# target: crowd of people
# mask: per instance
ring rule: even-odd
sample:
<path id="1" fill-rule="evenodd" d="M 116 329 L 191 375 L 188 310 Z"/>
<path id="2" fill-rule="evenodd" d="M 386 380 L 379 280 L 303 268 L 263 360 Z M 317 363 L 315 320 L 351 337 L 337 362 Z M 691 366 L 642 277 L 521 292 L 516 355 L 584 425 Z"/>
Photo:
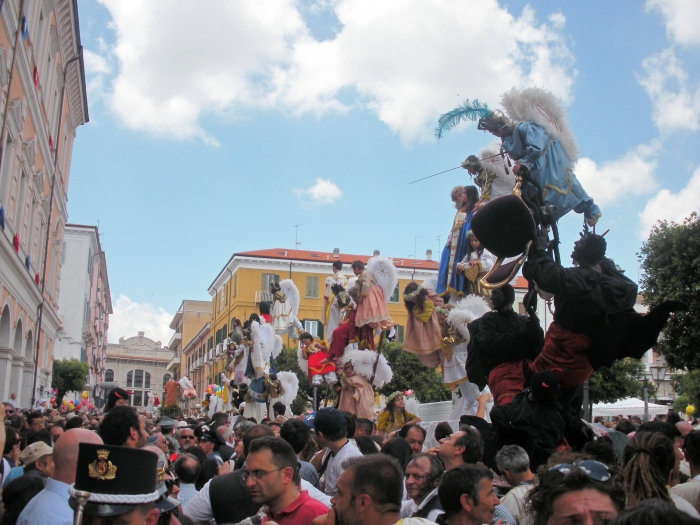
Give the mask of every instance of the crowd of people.
<path id="1" fill-rule="evenodd" d="M 483 419 L 468 416 L 456 429 L 446 421 L 437 425 L 431 437 L 416 416 L 405 411 L 401 395 L 394 396 L 384 418 L 376 421 L 330 407 L 288 419 L 285 406 L 275 406 L 272 417 L 260 421 L 223 412 L 206 417 L 152 420 L 128 404 L 128 397 L 116 390 L 102 414 L 73 414 L 69 420 L 54 411 L 25 413 L 6 404 L 2 472 L 3 525 L 73 524 L 76 513 L 83 525 L 134 524 L 242 524 L 345 525 L 506 524 L 519 525 L 700 523 L 700 431 L 674 413 L 647 423 L 622 417 L 592 426 L 596 436 L 581 447 L 560 447 L 535 457 L 519 444 L 499 446 L 488 460 L 492 438 Z M 391 424 L 392 414 L 403 414 L 399 424 Z M 556 376 L 548 387 L 557 390 Z"/>

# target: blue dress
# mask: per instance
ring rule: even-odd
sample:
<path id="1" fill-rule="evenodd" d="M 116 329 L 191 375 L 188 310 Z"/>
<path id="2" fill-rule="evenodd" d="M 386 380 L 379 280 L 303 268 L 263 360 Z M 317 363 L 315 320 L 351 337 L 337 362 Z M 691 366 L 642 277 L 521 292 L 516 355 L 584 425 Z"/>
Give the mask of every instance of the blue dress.
<path id="1" fill-rule="evenodd" d="M 587 194 L 574 174 L 567 157 L 560 143 L 549 135 L 540 124 L 532 122 L 518 122 L 515 126 L 513 133 L 502 138 L 502 143 L 511 158 L 521 164 L 527 166 L 534 181 L 539 185 L 546 205 L 557 206 L 551 217 L 556 221 L 572 210 L 578 213 L 583 213 L 586 221 L 591 225 L 602 215 L 600 209 Z"/>
<path id="2" fill-rule="evenodd" d="M 462 261 L 466 254 L 469 244 L 467 234 L 470 228 L 471 219 L 474 213 L 461 210 L 456 215 L 450 235 L 453 243 L 447 243 L 441 254 L 436 293 L 444 297 L 451 294 L 461 297 L 465 296 L 466 280 L 463 272 L 458 272 L 456 266 Z"/>

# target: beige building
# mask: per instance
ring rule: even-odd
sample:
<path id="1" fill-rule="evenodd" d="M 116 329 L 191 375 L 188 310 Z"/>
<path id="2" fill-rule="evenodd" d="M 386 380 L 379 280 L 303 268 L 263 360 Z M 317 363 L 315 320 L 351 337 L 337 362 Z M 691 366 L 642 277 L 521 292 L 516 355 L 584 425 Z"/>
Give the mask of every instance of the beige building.
<path id="1" fill-rule="evenodd" d="M 61 325 L 57 312 L 61 282 L 61 261 L 72 150 L 77 128 L 88 121 L 87 98 L 76 1 L 72 0 L 5 0 L 0 11 L 0 393 L 3 400 L 16 393 L 18 406 L 29 407 L 33 398 L 48 397 L 55 339 Z"/>
<path id="2" fill-rule="evenodd" d="M 145 332 L 139 332 L 136 337 L 120 338 L 118 344 L 108 344 L 104 378 L 106 382 L 117 382 L 120 387 L 131 392 L 131 404 L 138 407 L 146 405 L 148 400 L 147 391 L 159 396 L 162 404 L 164 400 L 164 384 L 174 376 L 166 370 L 174 354 L 167 347 L 163 348 L 160 341 L 154 341 L 145 337 Z"/>
<path id="3" fill-rule="evenodd" d="M 211 320 L 211 301 L 184 300 L 170 323 L 170 328 L 175 331 L 168 346 L 169 350 L 173 351 L 173 356 L 167 368 L 172 375 L 174 380 L 179 380 L 183 374 L 185 359 L 183 353 L 183 347 L 190 343 Z"/>

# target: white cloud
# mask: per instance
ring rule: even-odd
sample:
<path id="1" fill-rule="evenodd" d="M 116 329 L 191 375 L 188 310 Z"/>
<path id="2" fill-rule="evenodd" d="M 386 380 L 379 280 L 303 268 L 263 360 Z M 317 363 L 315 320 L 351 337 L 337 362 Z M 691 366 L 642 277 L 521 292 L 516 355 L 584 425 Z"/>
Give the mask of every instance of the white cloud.
<path id="1" fill-rule="evenodd" d="M 672 49 L 665 49 L 659 53 L 645 58 L 642 63 L 645 72 L 645 76 L 639 76 L 638 80 L 647 92 L 653 105 L 653 117 L 655 124 L 660 131 L 665 132 L 682 129 L 696 131 L 700 126 L 700 86 L 690 81 L 681 61 L 675 55 Z"/>
<path id="2" fill-rule="evenodd" d="M 342 196 L 342 192 L 336 184 L 327 179 L 317 178 L 314 185 L 306 189 L 293 189 L 294 193 L 303 199 L 305 199 L 303 203 L 310 204 L 320 205 L 325 204 L 331 204 L 337 201 Z M 311 204 L 306 201 L 307 198 L 311 200 Z"/>
<path id="3" fill-rule="evenodd" d="M 660 220 L 667 220 L 680 223 L 694 211 L 699 211 L 700 195 L 700 167 L 696 169 L 685 187 L 675 194 L 667 189 L 662 189 L 651 199 L 647 203 L 643 211 L 639 213 L 640 222 L 642 226 L 638 233 L 641 239 L 646 239 L 653 225 Z"/>
<path id="4" fill-rule="evenodd" d="M 660 11 L 666 22 L 666 30 L 669 37 L 677 43 L 687 45 L 700 44 L 700 33 L 697 28 L 698 20 L 700 20 L 700 3 L 696 0 L 648 0 L 646 5 L 647 9 Z"/>
<path id="5" fill-rule="evenodd" d="M 236 117 L 242 110 L 264 108 L 296 113 L 310 112 L 321 115 L 329 111 L 347 111 L 355 105 L 367 108 L 404 140 L 429 139 L 437 117 L 467 97 L 480 98 L 497 105 L 496 96 L 514 86 L 543 85 L 568 102 L 575 73 L 572 57 L 561 34 L 566 20 L 561 13 L 554 13 L 546 23 L 539 23 L 529 6 L 516 18 L 494 0 L 474 2 L 407 0 L 317 0 L 312 9 L 333 9 L 341 28 L 331 39 L 319 41 L 312 36 L 296 0 L 248 0 L 207 4 L 207 9 L 187 0 L 150 1 L 100 0 L 111 14 L 116 41 L 112 51 L 120 68 L 113 81 L 110 106 L 127 127 L 179 139 L 194 137 L 217 143 L 199 124 L 203 116 Z M 193 34 L 206 27 L 200 38 Z"/>
<path id="6" fill-rule="evenodd" d="M 105 58 L 87 49 L 83 49 L 83 55 L 85 64 L 85 68 L 86 72 L 90 73 L 107 74 L 111 72 L 111 69 Z"/>
<path id="7" fill-rule="evenodd" d="M 629 195 L 642 195 L 653 192 L 658 187 L 654 177 L 654 172 L 656 168 L 656 162 L 648 159 L 658 151 L 658 142 L 650 145 L 642 145 L 627 153 L 618 159 L 598 164 L 590 158 L 581 158 L 577 163 L 575 171 L 577 177 L 586 191 L 596 202 L 600 206 L 620 204 L 623 198 Z"/>
<path id="8" fill-rule="evenodd" d="M 167 345 L 174 332 L 169 326 L 173 316 L 160 307 L 156 308 L 149 303 L 138 303 L 131 300 L 121 293 L 113 307 L 113 314 L 110 315 L 108 337 L 110 343 L 118 343 L 120 337 L 127 338 L 137 336 L 139 331 L 145 332 L 145 336 L 155 341 L 161 341 L 163 347 Z"/>

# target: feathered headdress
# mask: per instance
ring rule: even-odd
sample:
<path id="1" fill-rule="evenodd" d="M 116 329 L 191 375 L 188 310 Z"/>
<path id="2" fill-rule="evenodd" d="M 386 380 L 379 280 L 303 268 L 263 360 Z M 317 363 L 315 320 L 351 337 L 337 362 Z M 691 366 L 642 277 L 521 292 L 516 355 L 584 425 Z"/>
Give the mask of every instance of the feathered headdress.
<path id="1" fill-rule="evenodd" d="M 439 140 L 445 132 L 455 127 L 464 120 L 476 121 L 489 115 L 489 109 L 487 104 L 480 102 L 476 99 L 472 101 L 468 99 L 452 110 L 440 116 L 438 121 L 438 125 L 435 129 L 435 135 Z"/>
<path id="2" fill-rule="evenodd" d="M 471 322 L 479 318 L 491 310 L 487 302 L 479 296 L 475 295 L 468 295 L 463 299 L 456 303 L 454 308 L 450 311 L 447 317 L 448 324 L 457 330 L 468 343 L 470 339 L 470 336 L 467 325 Z"/>
<path id="3" fill-rule="evenodd" d="M 280 291 L 285 295 L 287 303 L 292 307 L 292 311 L 296 317 L 298 314 L 300 300 L 300 296 L 299 291 L 297 287 L 291 279 L 285 279 L 279 283 Z"/>
<path id="4" fill-rule="evenodd" d="M 388 302 L 393 294 L 398 282 L 397 273 L 396 269 L 390 258 L 379 256 L 375 256 L 370 258 L 365 268 L 374 276 L 384 295 L 385 302 Z"/>

